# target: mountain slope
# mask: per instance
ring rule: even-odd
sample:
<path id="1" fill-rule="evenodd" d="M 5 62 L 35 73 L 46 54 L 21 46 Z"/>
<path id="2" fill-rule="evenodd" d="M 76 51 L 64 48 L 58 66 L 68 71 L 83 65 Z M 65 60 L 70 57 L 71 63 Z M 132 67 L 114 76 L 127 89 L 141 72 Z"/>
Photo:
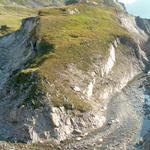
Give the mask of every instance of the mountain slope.
<path id="1" fill-rule="evenodd" d="M 111 0 L 94 0 L 96 1 L 91 0 L 85 1 L 87 0 L 43 0 L 21 0 L 0 0 L 0 36 L 5 35 L 19 29 L 19 28 L 21 24 L 21 20 L 28 17 L 35 16 L 37 15 L 38 11 L 36 8 L 48 6 L 62 6 L 71 4 L 76 3 L 84 3 L 96 5 L 114 5 L 113 1 Z M 118 8 L 124 9 L 123 6 L 116 2 Z"/>
<path id="2" fill-rule="evenodd" d="M 76 4 L 62 7 L 43 8 L 39 9 L 39 15 L 36 19 L 32 18 L 24 20 L 20 30 L 10 35 L 0 38 L 0 45 L 4 46 L 0 50 L 2 55 L 0 60 L 1 66 L 1 80 L 4 80 L 1 84 L 1 101 L 0 105 L 1 113 L 0 118 L 2 127 L 8 131 L 6 134 L 3 129 L 0 132 L 4 139 L 11 138 L 11 140 L 17 139 L 17 141 L 30 141 L 34 142 L 52 140 L 56 140 L 60 141 L 76 135 L 76 129 L 82 133 L 88 130 L 89 132 L 96 128 L 101 127 L 105 121 L 103 110 L 108 101 L 107 100 L 111 95 L 125 86 L 130 79 L 140 72 L 140 64 L 142 64 L 139 59 L 140 55 L 138 47 L 127 31 L 118 24 L 118 19 L 116 13 L 116 6 L 85 4 Z M 9 57 L 6 53 L 11 52 Z M 16 40 L 17 36 L 21 41 Z M 13 53 L 18 55 L 11 56 Z M 9 52 L 5 53 L 4 50 Z"/>
<path id="3" fill-rule="evenodd" d="M 94 62 L 96 58 L 93 57 L 94 53 L 102 57 L 109 55 L 109 50 L 110 43 L 112 43 L 118 38 L 124 38 L 126 39 L 130 37 L 127 32 L 123 28 L 119 27 L 117 23 L 113 21 L 114 16 L 113 15 L 113 10 L 107 11 L 106 12 L 107 8 L 103 7 L 99 8 L 99 7 L 84 5 L 74 5 L 69 7 L 57 8 L 49 8 L 41 10 L 41 14 L 39 28 L 32 34 L 33 38 L 38 33 L 38 41 L 34 41 L 33 45 L 35 46 L 34 48 L 37 53 L 38 57 L 34 59 L 32 59 L 28 68 L 24 69 L 21 76 L 25 73 L 29 74 L 35 70 L 37 71 L 52 84 L 54 84 L 55 80 L 60 77 L 61 72 L 69 67 L 69 64 L 76 64 L 77 69 L 87 72 L 90 67 Z M 65 81 L 61 81 L 60 80 L 61 84 L 65 84 L 66 88 L 71 85 Z M 72 11 L 78 11 L 73 15 L 68 14 Z M 59 88 L 63 85 L 57 85 Z M 100 24 L 103 20 L 103 25 Z M 71 91 L 67 92 L 71 94 Z M 63 101 L 62 101 L 58 103 L 63 103 Z"/>
<path id="4" fill-rule="evenodd" d="M 24 18 L 33 16 L 37 15 L 38 12 L 36 8 L 46 6 L 58 6 L 67 5 L 73 3 L 87 3 L 97 5 L 102 4 L 113 5 L 112 1 L 107 0 L 103 1 L 101 0 L 97 0 L 93 1 L 93 0 L 88 1 L 82 0 L 84 1 L 74 0 L 76 1 L 72 0 L 35 0 L 0 0 L 0 36 L 5 35 L 19 29 L 19 28 L 21 24 L 21 20 Z"/>
<path id="5" fill-rule="evenodd" d="M 59 6 L 71 4 L 78 3 L 86 3 L 97 4 L 101 4 L 101 3 L 109 5 L 113 5 L 113 4 L 112 0 L 88 0 L 90 1 L 82 0 L 35 0 L 37 1 L 33 0 L 0 0 L 0 4 L 3 5 L 12 5 L 10 6 L 15 5 L 13 6 L 17 5 L 27 7 L 34 7 L 34 8 L 46 6 Z"/>
<path id="6" fill-rule="evenodd" d="M 147 61 L 140 47 L 141 41 L 146 42 L 148 35 L 141 29 L 137 28 L 136 24 L 131 23 L 134 19 L 131 17 L 118 18 L 119 14 L 127 15 L 122 8 L 117 7 L 121 5 L 114 2 L 112 6 L 112 1 L 101 1 L 100 5 L 96 3 L 79 3 L 65 6 L 40 8 L 37 11 L 39 12 L 37 17 L 33 18 L 24 19 L 20 30 L 0 38 L 0 110 L 0 131 L 1 139 L 5 140 L 14 141 L 31 142 L 35 143 L 40 141 L 44 142 L 49 141 L 62 141 L 69 138 L 79 136 L 85 136 L 92 131 L 103 126 L 106 120 L 105 115 L 106 107 L 112 95 L 121 90 L 136 75 L 145 69 L 144 63 Z M 137 32 L 136 37 L 139 38 L 139 43 L 134 40 L 134 34 L 129 32 L 133 28 L 128 28 L 125 20 L 135 26 Z M 141 33 L 146 36 L 141 37 Z"/>

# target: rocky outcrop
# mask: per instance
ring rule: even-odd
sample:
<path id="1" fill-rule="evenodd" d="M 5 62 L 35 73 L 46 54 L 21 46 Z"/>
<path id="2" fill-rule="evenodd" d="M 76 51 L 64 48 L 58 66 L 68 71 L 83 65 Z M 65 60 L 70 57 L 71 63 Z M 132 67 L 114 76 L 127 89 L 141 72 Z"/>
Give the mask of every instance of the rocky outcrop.
<path id="1" fill-rule="evenodd" d="M 38 56 L 39 43 L 37 42 L 38 36 L 39 18 L 30 18 L 24 20 L 21 29 L 7 36 L 0 38 L 0 45 L 4 45 L 0 49 L 1 57 L 0 61 L 1 67 L 0 81 L 4 81 L 0 85 L 1 90 L 0 93 L 0 135 L 3 140 L 17 141 L 30 142 L 34 143 L 38 142 L 55 141 L 61 141 L 72 137 L 79 136 L 81 137 L 86 135 L 92 131 L 103 126 L 106 120 L 105 115 L 109 98 L 115 93 L 119 91 L 136 75 L 141 72 L 144 67 L 142 50 L 139 46 L 148 40 L 148 34 L 137 26 L 135 18 L 123 11 L 119 14 L 121 23 L 121 25 L 127 29 L 131 34 L 133 38 L 125 36 L 116 36 L 113 42 L 110 42 L 108 46 L 107 52 L 104 56 L 94 53 L 89 57 L 94 60 L 87 71 L 80 70 L 75 63 L 67 64 L 66 69 L 59 72 L 61 77 L 53 85 L 45 79 L 41 81 L 45 83 L 48 90 L 50 91 L 37 94 L 35 99 L 44 99 L 44 104 L 40 103 L 39 107 L 35 108 L 34 100 L 30 102 L 26 98 L 28 94 L 34 87 L 40 79 L 38 75 L 38 68 L 30 68 L 25 72 L 23 69 L 28 67 L 30 59 Z M 55 95 L 59 98 L 59 91 L 53 95 L 49 92 L 56 88 L 57 82 L 62 83 L 66 80 L 69 85 L 68 89 L 69 93 L 73 92 L 79 100 L 83 100 L 90 104 L 88 111 L 84 111 L 75 110 L 73 105 L 66 106 L 72 109 L 66 109 L 65 106 L 57 107 L 52 104 L 52 101 Z M 17 76 L 21 70 L 24 76 L 21 79 Z M 63 96 L 63 100 L 68 101 L 67 97 Z M 132 39 L 136 37 L 136 42 Z M 14 82 L 19 82 L 19 86 Z M 33 70 L 32 74 L 29 70 Z M 15 70 L 19 68 L 19 71 Z M 34 79 L 35 75 L 37 79 Z M 103 2 L 107 3 L 108 1 Z"/>
<path id="2" fill-rule="evenodd" d="M 135 41 L 139 47 L 141 56 L 141 58 L 146 67 L 144 68 L 147 70 L 149 70 L 150 66 L 149 65 L 150 51 L 149 53 L 150 41 L 150 21 L 149 19 L 145 19 L 138 17 L 137 17 L 130 15 L 126 12 L 118 12 L 118 15 L 120 19 L 119 18 L 119 23 L 126 29 L 127 29 L 130 34 Z"/>
<path id="3" fill-rule="evenodd" d="M 119 13 L 118 15 L 120 19 L 120 22 L 123 27 L 127 29 L 133 38 L 134 39 L 136 39 L 136 42 L 140 45 L 141 45 L 148 40 L 148 36 L 147 33 L 143 32 L 145 31 L 143 30 L 137 25 L 136 21 L 136 17 L 132 16 L 127 13 Z"/>
<path id="4" fill-rule="evenodd" d="M 53 106 L 51 103 L 51 96 L 47 94 L 45 98 L 46 100 L 45 106 L 38 109 L 34 109 L 31 105 L 18 107 L 23 103 L 24 99 L 24 95 L 18 98 L 17 97 L 14 99 L 16 91 L 12 88 L 10 86 L 7 81 L 2 87 L 0 106 L 1 111 L 0 118 L 0 122 L 1 128 L 0 133 L 3 139 L 7 140 L 16 141 L 30 142 L 37 143 L 35 142 L 56 141 L 61 141 L 74 136 L 82 136 L 86 135 L 94 129 L 102 127 L 106 120 L 104 113 L 106 110 L 102 109 L 107 106 L 108 98 L 116 92 L 122 89 L 128 82 L 132 78 L 141 71 L 139 64 L 140 62 L 137 57 L 135 52 L 138 51 L 138 47 L 134 46 L 137 45 L 129 39 L 121 39 L 117 38 L 110 46 L 108 56 L 102 59 L 100 55 L 92 55 L 93 59 L 97 58 L 96 59 L 95 63 L 91 65 L 89 72 L 84 72 L 78 69 L 75 64 L 70 64 L 64 72 L 60 72 L 63 80 L 67 79 L 76 94 L 90 103 L 92 108 L 87 112 L 82 113 L 78 111 L 67 110 L 63 107 L 58 108 Z M 33 54 L 32 44 L 28 43 L 30 44 L 30 50 L 26 58 L 26 60 L 30 58 L 31 54 Z M 25 34 L 26 39 L 23 45 L 25 46 L 27 42 L 29 37 Z M 32 18 L 29 22 L 29 19 L 25 24 L 31 23 L 34 26 Z M 18 67 L 24 62 L 20 62 L 17 66 Z M 58 79 L 58 82 L 61 82 L 61 79 Z M 18 55 L 22 54 L 22 50 Z M 52 84 L 48 86 L 51 88 Z M 122 44 L 125 47 L 121 47 Z M 8 89 L 10 90 L 8 95 Z M 21 27 L 24 29 L 25 27 Z M 15 69 L 16 67 L 12 68 Z"/>
<path id="5" fill-rule="evenodd" d="M 34 46 L 37 37 L 36 36 L 36 27 L 38 23 L 38 18 L 29 18 L 23 20 L 21 28 L 17 31 L 13 33 L 0 38 L 0 79 L 0 85 L 6 81 L 8 77 L 12 74 L 13 71 L 17 69 L 21 69 L 23 65 L 26 61 L 34 56 L 34 49 L 33 44 Z"/>
<path id="6" fill-rule="evenodd" d="M 150 20 L 148 19 L 144 19 L 139 17 L 135 17 L 136 22 L 137 26 L 141 29 L 148 35 L 150 35 Z"/>
<path id="7" fill-rule="evenodd" d="M 125 12 L 127 12 L 124 4 L 120 2 L 117 0 L 113 0 L 114 3 L 121 9 Z"/>
<path id="8" fill-rule="evenodd" d="M 116 47 L 113 46 L 115 45 L 111 45 L 109 51 L 110 55 L 109 53 L 109 57 L 106 64 L 104 65 L 102 70 L 101 73 L 102 71 L 102 76 L 107 75 L 108 75 L 108 74 L 112 69 L 114 65 L 116 60 L 115 55 L 116 55 L 115 52 L 115 48 L 117 48 L 118 44 L 115 40 L 116 44 Z"/>

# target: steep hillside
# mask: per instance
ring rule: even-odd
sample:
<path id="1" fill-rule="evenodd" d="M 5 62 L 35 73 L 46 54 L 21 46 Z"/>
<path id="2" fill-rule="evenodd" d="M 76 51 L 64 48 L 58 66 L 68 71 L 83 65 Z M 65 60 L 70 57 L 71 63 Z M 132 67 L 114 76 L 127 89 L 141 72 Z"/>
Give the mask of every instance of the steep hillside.
<path id="1" fill-rule="evenodd" d="M 94 0 L 96 1 L 91 0 L 87 1 L 83 0 L 82 1 L 76 0 L 35 0 L 0 0 L 0 36 L 5 35 L 14 31 L 15 31 L 20 28 L 21 22 L 22 19 L 24 18 L 36 16 L 38 12 L 36 8 L 46 6 L 57 6 L 68 5 L 74 3 L 87 3 L 97 5 L 97 4 L 101 4 L 114 5 L 114 4 L 112 1 L 108 0 Z"/>
<path id="2" fill-rule="evenodd" d="M 0 38 L 0 62 L 1 70 L 0 78 L 1 82 L 0 99 L 0 135 L 3 140 L 28 142 L 51 141 L 61 141 L 71 137 L 80 135 L 85 136 L 93 130 L 102 126 L 105 122 L 105 113 L 108 100 L 113 94 L 120 90 L 136 75 L 145 67 L 142 62 L 140 49 L 136 42 L 131 38 L 130 33 L 119 24 L 119 19 L 116 13 L 121 11 L 115 3 L 111 5 L 104 0 L 103 5 L 82 3 L 60 7 L 55 7 L 39 8 L 39 17 L 24 19 L 21 29 L 9 35 Z"/>
<path id="3" fill-rule="evenodd" d="M 115 1 L 115 4 L 114 3 L 112 0 L 87 0 L 89 1 L 83 0 L 35 0 L 0 0 L 0 36 L 10 33 L 19 29 L 21 24 L 21 20 L 28 17 L 32 17 L 37 15 L 38 11 L 36 8 L 42 7 L 53 6 L 62 6 L 77 3 L 84 3 L 96 5 L 104 5 L 113 6 L 117 7 L 117 9 L 124 9 L 124 6 Z M 116 6 L 115 5 L 116 4 Z"/>

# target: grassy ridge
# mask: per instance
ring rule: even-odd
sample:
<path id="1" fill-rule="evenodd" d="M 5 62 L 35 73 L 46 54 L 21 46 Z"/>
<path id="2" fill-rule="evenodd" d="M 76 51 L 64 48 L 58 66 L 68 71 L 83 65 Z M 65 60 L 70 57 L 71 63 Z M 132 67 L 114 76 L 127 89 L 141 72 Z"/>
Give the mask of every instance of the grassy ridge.
<path id="1" fill-rule="evenodd" d="M 108 52 L 107 50 L 110 44 L 116 37 L 123 36 L 129 36 L 127 32 L 115 21 L 117 17 L 115 13 L 114 9 L 106 6 L 96 6 L 84 4 L 82 5 L 75 5 L 58 8 L 53 8 L 41 9 L 40 25 L 39 32 L 39 41 L 45 41 L 45 43 L 52 44 L 53 46 L 49 53 L 44 56 L 35 59 L 35 64 L 43 57 L 47 58 L 45 62 L 41 65 L 40 69 L 44 72 L 47 74 L 47 69 L 44 71 L 44 67 L 54 68 L 53 67 L 54 64 L 60 66 L 60 64 L 71 63 L 75 63 L 82 70 L 86 70 L 90 64 L 92 64 L 91 56 L 95 53 L 104 56 L 106 56 Z M 75 10 L 76 7 L 78 11 L 75 15 L 70 15 L 67 10 Z M 39 50 L 43 51 L 44 47 Z M 44 64 L 48 62 L 48 65 Z M 52 62 L 55 61 L 55 63 Z"/>
<path id="2" fill-rule="evenodd" d="M 128 32 L 124 29 L 116 22 L 117 16 L 115 12 L 115 8 L 106 6 L 99 6 L 84 4 L 77 4 L 61 7 L 55 7 L 39 9 L 40 13 L 40 23 L 37 31 L 39 38 L 37 42 L 38 43 L 37 56 L 36 58 L 29 61 L 29 66 L 14 77 L 12 83 L 15 83 L 14 88 L 20 86 L 20 81 L 23 81 L 23 79 L 31 75 L 36 74 L 35 77 L 38 76 L 38 80 L 34 79 L 37 83 L 31 85 L 35 87 L 30 89 L 28 93 L 23 104 L 24 105 L 31 103 L 36 108 L 36 106 L 43 106 L 45 101 L 43 101 L 43 96 L 39 101 L 39 96 L 47 95 L 48 92 L 51 97 L 51 101 L 53 105 L 58 107 L 63 106 L 67 109 L 74 109 L 78 110 L 82 112 L 86 111 L 90 109 L 90 105 L 87 99 L 81 99 L 81 95 L 74 93 L 70 87 L 69 79 L 64 79 L 60 74 L 65 70 L 67 65 L 71 63 L 75 64 L 77 67 L 79 69 L 86 73 L 86 72 L 94 62 L 92 58 L 92 54 L 97 54 L 105 57 L 109 54 L 108 49 L 109 45 L 113 42 L 116 37 L 129 37 Z M 31 78 L 31 82 L 29 79 L 27 83 L 23 83 L 23 85 L 28 85 L 33 82 L 33 78 Z M 75 11 L 75 14 L 70 14 L 69 11 Z M 48 87 L 48 84 L 55 86 L 52 88 Z M 21 93 L 18 96 L 22 95 L 22 88 L 21 91 L 15 93 Z M 33 34 L 37 34 L 34 31 Z"/>

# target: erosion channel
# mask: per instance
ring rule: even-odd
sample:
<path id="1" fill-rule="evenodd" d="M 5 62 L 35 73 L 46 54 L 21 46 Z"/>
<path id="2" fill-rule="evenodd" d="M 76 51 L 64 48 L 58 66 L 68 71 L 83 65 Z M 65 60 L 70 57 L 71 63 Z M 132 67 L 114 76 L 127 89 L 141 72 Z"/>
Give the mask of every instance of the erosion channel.
<path id="1" fill-rule="evenodd" d="M 133 150 L 149 150 L 150 148 L 149 144 L 150 114 L 150 80 L 150 76 L 147 74 L 142 74 L 138 75 L 130 82 L 128 84 L 123 90 L 112 97 L 108 106 L 107 115 L 106 113 L 107 119 L 106 124 L 101 128 L 97 130 L 88 136 L 89 137 L 84 138 L 80 141 L 74 140 L 76 141 L 72 141 L 68 144 L 62 144 L 63 149 L 85 149 L 106 150 L 104 149 L 111 150 L 126 150 L 124 149 Z"/>

